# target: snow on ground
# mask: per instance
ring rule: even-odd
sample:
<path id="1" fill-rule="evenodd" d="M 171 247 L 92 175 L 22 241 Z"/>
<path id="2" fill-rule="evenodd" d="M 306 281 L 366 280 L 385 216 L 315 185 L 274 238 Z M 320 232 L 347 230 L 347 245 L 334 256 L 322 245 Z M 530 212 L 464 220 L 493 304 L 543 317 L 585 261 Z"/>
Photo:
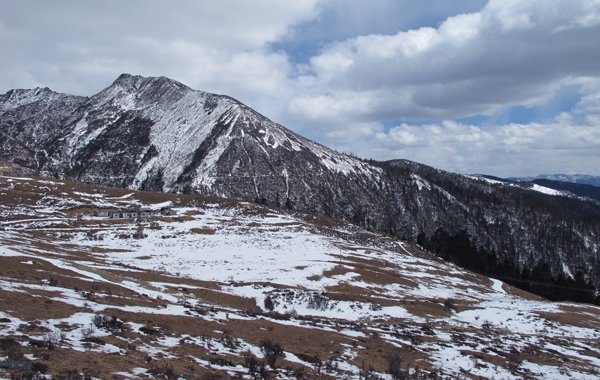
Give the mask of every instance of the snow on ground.
<path id="1" fill-rule="evenodd" d="M 58 285 L 49 286 L 47 279 L 36 283 L 0 278 L 0 289 L 18 294 L 54 293 L 47 299 L 80 309 L 67 317 L 42 320 L 42 325 L 52 333 L 62 324 L 76 326 L 64 334 L 62 344 L 77 351 L 93 350 L 104 353 L 119 353 L 123 349 L 110 343 L 91 348 L 84 340 L 94 316 L 108 309 L 150 316 L 191 317 L 222 325 L 256 320 L 296 328 L 311 328 L 355 341 L 329 363 L 345 373 L 358 374 L 362 369 L 357 366 L 364 342 L 375 336 L 394 347 L 411 349 L 426 355 L 434 368 L 442 368 L 450 373 L 495 378 L 521 378 L 526 374 L 536 377 L 568 378 L 593 378 L 593 370 L 600 370 L 600 359 L 592 355 L 600 338 L 600 330 L 585 325 L 565 323 L 543 317 L 544 313 L 562 315 L 565 307 L 578 308 L 578 304 L 554 303 L 518 297 L 501 281 L 473 275 L 453 265 L 430 259 L 405 243 L 388 241 L 379 244 L 353 241 L 354 230 L 350 227 L 325 227 L 313 225 L 298 216 L 281 214 L 244 203 L 233 206 L 223 206 L 216 203 L 182 207 L 178 201 L 141 202 L 135 193 L 106 194 L 81 191 L 56 192 L 61 183 L 39 183 L 54 190 L 33 204 L 18 207 L 18 219 L 2 221 L 0 228 L 0 258 L 11 259 L 21 255 L 20 264 L 34 269 L 39 261 L 70 273 L 75 280 L 124 288 L 143 299 L 160 300 L 160 307 L 152 304 L 111 304 L 102 297 L 90 299 L 82 292 Z M 165 335 L 142 344 L 139 350 L 153 356 L 167 358 L 185 341 L 219 355 L 241 356 L 248 351 L 258 358 L 264 357 L 260 347 L 238 337 L 232 345 L 218 338 L 189 334 Z M 89 206 L 121 208 L 134 207 L 156 210 L 172 207 L 172 215 L 161 215 L 151 219 L 128 219 L 114 220 L 89 215 L 78 221 L 68 208 Z M 186 280 L 200 280 L 212 284 L 211 291 L 253 300 L 262 312 L 257 314 L 207 301 L 192 294 L 209 288 L 188 284 Z M 504 363 L 512 351 L 527 352 L 533 345 L 544 355 L 561 355 L 579 363 L 567 369 L 528 358 L 518 362 L 516 369 Z M 0 308 L 0 318 L 11 320 L 0 325 L 0 336 L 19 335 L 19 327 L 26 322 Z M 232 375 L 246 372 L 242 366 L 220 366 L 198 356 L 191 356 L 196 364 L 221 369 Z M 149 270 L 168 275 L 174 282 L 136 279 Z M 587 306 L 577 315 L 598 324 L 599 308 Z M 287 361 L 315 369 L 314 365 L 286 349 Z M 4 178 L 11 186 L 35 180 Z M 136 368 L 120 373 L 125 377 L 136 377 Z M 106 331 L 94 329 L 94 337 L 109 337 Z M 145 325 L 127 322 L 132 331 L 138 331 Z M 15 208 L 0 209 L 4 215 L 14 215 Z M 485 353 L 497 359 L 491 362 L 478 353 Z M 12 191 L 6 186 L 0 190 Z"/>
<path id="2" fill-rule="evenodd" d="M 565 194 L 561 191 L 546 187 L 538 185 L 539 184 L 532 184 L 534 185 L 530 188 L 534 191 L 535 191 L 549 195 L 558 196 L 564 196 Z"/>
<path id="3" fill-rule="evenodd" d="M 322 291 L 328 287 L 340 284 L 349 284 L 367 289 L 377 287 L 387 296 L 396 298 L 408 294 L 414 297 L 441 298 L 476 297 L 458 286 L 466 288 L 472 283 L 450 274 L 460 273 L 446 264 L 439 264 L 416 257 L 399 255 L 397 252 L 351 245 L 340 239 L 313 233 L 303 221 L 285 215 L 249 216 L 243 215 L 241 210 L 214 208 L 205 208 L 196 215 L 188 208 L 174 209 L 178 216 L 188 216 L 182 220 L 172 217 L 172 221 L 164 220 L 156 222 L 159 227 L 143 229 L 144 239 L 123 239 L 122 234 L 134 234 L 138 229 L 133 223 L 126 227 L 120 225 L 111 230 L 103 230 L 103 240 L 88 240 L 85 231 L 73 237 L 72 243 L 107 249 L 104 253 L 109 259 L 139 268 L 163 271 L 179 276 L 224 283 L 268 283 L 303 289 L 307 291 Z M 420 282 L 418 287 L 409 289 L 400 284 L 387 284 L 382 288 L 374 284 L 356 280 L 357 274 L 350 271 L 342 275 L 323 276 L 324 272 L 345 264 L 354 258 L 387 261 L 400 267 L 408 277 L 415 277 Z M 316 310 L 307 306 L 307 302 L 289 305 L 302 315 L 315 315 L 355 320 L 367 315 L 405 318 L 410 316 L 402 307 L 387 307 L 374 312 L 369 304 L 338 302 L 326 310 Z M 237 295 L 255 298 L 260 306 L 271 288 L 257 289 L 252 286 L 238 286 L 227 289 Z M 431 273 L 432 269 L 447 269 L 448 276 Z"/>
<path id="4" fill-rule="evenodd" d="M 335 265 L 330 254 L 334 251 L 333 245 L 326 240 L 305 230 L 296 232 L 293 228 L 299 225 L 298 221 L 284 217 L 268 218 L 268 226 L 252 227 L 251 223 L 261 223 L 265 220 L 259 218 L 237 217 L 229 210 L 206 209 L 203 215 L 195 215 L 193 220 L 176 222 L 158 222 L 161 229 L 144 229 L 145 239 L 122 239 L 117 235 L 124 234 L 123 230 L 104 231 L 103 241 L 82 241 L 86 238 L 82 232 L 72 240 L 91 246 L 113 249 L 125 249 L 129 252 L 107 253 L 111 258 L 137 267 L 164 271 L 192 278 L 222 282 L 273 282 L 281 285 L 310 287 L 315 285 L 306 278 L 314 275 L 318 275 Z M 239 226 L 221 227 L 229 223 L 234 223 L 234 217 Z M 294 223 L 284 228 L 277 227 L 279 223 Z M 183 215 L 188 209 L 180 209 L 178 214 Z M 208 229 L 194 234 L 194 229 Z M 247 233 L 240 233 L 243 229 L 254 230 Z M 133 224 L 128 232 L 135 233 Z"/>

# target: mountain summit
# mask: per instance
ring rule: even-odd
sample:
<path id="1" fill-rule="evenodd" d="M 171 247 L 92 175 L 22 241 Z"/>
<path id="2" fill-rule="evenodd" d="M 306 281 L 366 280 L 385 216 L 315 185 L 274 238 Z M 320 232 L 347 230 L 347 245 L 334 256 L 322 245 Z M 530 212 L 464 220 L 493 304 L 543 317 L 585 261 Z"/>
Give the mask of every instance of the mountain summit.
<path id="1" fill-rule="evenodd" d="M 10 152 L 19 147 L 19 160 L 42 173 L 84 182 L 134 189 L 212 195 L 246 200 L 303 211 L 319 213 L 420 243 L 443 257 L 480 272 L 495 275 L 547 296 L 594 301 L 594 291 L 600 288 L 600 207 L 597 202 L 556 192 L 551 195 L 509 184 L 445 172 L 404 160 L 380 162 L 362 160 L 340 153 L 299 136 L 232 98 L 194 90 L 167 77 L 145 77 L 123 74 L 104 90 L 88 98 L 56 93 L 48 89 L 14 90 L 0 96 L 0 133 L 5 136 L 0 143 L 0 158 L 11 157 Z"/>

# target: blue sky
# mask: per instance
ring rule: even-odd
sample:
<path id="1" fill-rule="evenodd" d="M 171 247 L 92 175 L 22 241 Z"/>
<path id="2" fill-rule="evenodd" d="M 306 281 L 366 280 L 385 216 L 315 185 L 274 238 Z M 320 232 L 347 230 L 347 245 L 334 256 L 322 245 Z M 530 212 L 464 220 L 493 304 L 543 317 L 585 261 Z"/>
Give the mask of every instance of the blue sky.
<path id="1" fill-rule="evenodd" d="M 0 15 L 0 93 L 13 88 L 44 86 L 63 92 L 90 96 L 108 85 L 121 73 L 171 77 L 193 88 L 233 96 L 281 124 L 323 144 L 364 157 L 382 160 L 404 158 L 462 173 L 485 173 L 501 176 L 527 176 L 542 173 L 580 173 L 600 175 L 600 50 L 596 39 L 600 32 L 600 0 L 368 0 L 297 0 L 291 3 L 277 0 L 167 1 L 152 0 L 100 1 L 57 0 L 52 2 L 0 0 L 3 11 Z"/>

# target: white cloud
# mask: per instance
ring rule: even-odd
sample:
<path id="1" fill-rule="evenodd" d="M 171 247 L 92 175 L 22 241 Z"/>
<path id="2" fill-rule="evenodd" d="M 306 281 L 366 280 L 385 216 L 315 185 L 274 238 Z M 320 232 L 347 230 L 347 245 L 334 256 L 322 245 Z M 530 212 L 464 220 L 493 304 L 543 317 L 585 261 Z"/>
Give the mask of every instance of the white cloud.
<path id="1" fill-rule="evenodd" d="M 543 104 L 563 85 L 579 77 L 600 75 L 600 52 L 597 48 L 597 37 L 600 33 L 600 1 L 523 0 L 519 1 L 493 0 L 479 12 L 450 17 L 436 29 L 428 27 L 400 32 L 394 35 L 364 35 L 331 44 L 310 61 L 317 89 L 309 89 L 316 101 L 312 102 L 304 95 L 292 104 L 291 110 L 301 114 L 318 115 L 323 113 L 310 108 L 319 108 L 325 92 L 330 110 L 346 111 L 346 104 L 354 103 L 356 98 L 366 98 L 361 103 L 371 105 L 368 109 L 356 108 L 349 114 L 339 114 L 343 118 L 376 119 L 428 119 L 465 117 L 480 114 L 491 114 L 514 105 L 533 106 Z"/>
<path id="2" fill-rule="evenodd" d="M 300 0 L 291 2 L 275 0 L 176 1 L 136 0 L 124 2 L 115 0 L 93 1 L 64 0 L 51 2 L 1 0 L 0 47 L 2 51 L 0 92 L 19 87 L 48 86 L 59 91 L 89 95 L 108 85 L 120 73 L 169 76 L 194 88 L 234 96 L 276 121 L 339 149 L 378 159 L 407 158 L 462 172 L 487 172 L 500 175 L 533 174 L 544 171 L 576 171 L 600 174 L 600 105 L 600 52 L 597 41 L 600 31 L 600 0 L 491 0 L 479 12 L 473 12 L 482 0 L 455 2 L 431 0 L 426 11 L 407 0 L 382 0 L 375 3 L 356 0 Z M 535 107 L 547 103 L 560 89 L 570 85 L 580 86 L 582 97 L 576 107 L 557 116 L 555 120 L 525 124 L 473 125 L 458 123 L 451 120 L 476 115 L 494 115 L 513 106 Z M 292 60 L 293 52 L 274 49 L 272 44 L 303 36 L 305 32 L 321 50 L 301 65 Z M 385 131 L 384 120 L 430 120 L 424 125 L 405 123 Z M 441 22 L 417 23 L 431 11 L 437 15 L 454 15 Z M 327 23 L 319 33 L 298 27 L 322 21 Z M 398 25 L 412 25 L 416 27 L 392 29 Z M 331 35 L 345 38 L 332 42 Z M 457 14 L 456 8 L 470 13 Z"/>
<path id="3" fill-rule="evenodd" d="M 555 120 L 545 123 L 536 122 L 527 124 L 513 123 L 497 125 L 471 125 L 448 120 L 437 123 L 418 125 L 403 123 L 386 131 L 380 126 L 372 126 L 368 131 L 360 127 L 356 128 L 362 132 L 359 140 L 351 133 L 344 134 L 342 130 L 329 133 L 330 143 L 343 149 L 355 152 L 362 156 L 379 159 L 404 158 L 453 171 L 465 173 L 486 173 L 500 176 L 535 175 L 546 172 L 581 173 L 600 174 L 600 109 L 599 104 L 600 92 L 595 92 L 583 97 L 572 112 L 561 113 Z"/>
<path id="4" fill-rule="evenodd" d="M 316 0 L 302 0 L 291 2 L 272 0 L 246 1 L 242 0 L 206 1 L 179 0 L 175 2 L 134 0 L 125 2 L 113 0 L 84 2 L 73 0 L 46 2 L 26 0 L 17 2 L 4 1 L 0 18 L 0 48 L 3 53 L 0 69 L 12 75 L 3 75 L 2 90 L 18 87 L 48 86 L 60 91 L 89 95 L 107 85 L 122 72 L 146 75 L 166 75 L 182 81 L 194 88 L 226 92 L 235 97 L 238 90 L 242 95 L 255 94 L 283 87 L 280 82 L 285 81 L 290 69 L 285 54 L 268 51 L 268 45 L 286 36 L 293 26 L 317 16 Z M 235 88 L 231 85 L 236 80 L 239 86 Z"/>

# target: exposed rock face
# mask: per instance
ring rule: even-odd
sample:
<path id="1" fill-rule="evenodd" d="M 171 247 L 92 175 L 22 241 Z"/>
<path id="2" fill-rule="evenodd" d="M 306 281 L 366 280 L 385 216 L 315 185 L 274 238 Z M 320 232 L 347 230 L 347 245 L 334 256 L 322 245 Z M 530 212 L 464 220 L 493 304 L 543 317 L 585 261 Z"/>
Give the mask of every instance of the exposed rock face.
<path id="1" fill-rule="evenodd" d="M 37 167 L 37 163 L 35 161 L 35 152 L 25 146 L 17 140 L 0 131 L 0 173 L 10 174 L 34 172 Z"/>
<path id="2" fill-rule="evenodd" d="M 47 89 L 14 90 L 0 96 L 0 132 L 10 137 L 0 144 L 4 156 L 11 156 L 9 145 L 17 144 L 32 153 L 29 164 L 44 173 L 97 184 L 147 190 L 220 195 L 324 214 L 421 243 L 441 255 L 478 271 L 522 279 L 600 289 L 600 205 L 573 197 L 548 195 L 507 184 L 494 184 L 481 179 L 448 173 L 407 161 L 369 162 L 339 153 L 297 135 L 231 98 L 193 90 L 168 78 L 147 78 L 123 74 L 108 88 L 89 98 L 58 94 Z M 564 289 L 567 298 L 593 300 L 592 292 L 574 292 Z M 532 290 L 563 298 L 556 289 L 532 286 Z"/>

